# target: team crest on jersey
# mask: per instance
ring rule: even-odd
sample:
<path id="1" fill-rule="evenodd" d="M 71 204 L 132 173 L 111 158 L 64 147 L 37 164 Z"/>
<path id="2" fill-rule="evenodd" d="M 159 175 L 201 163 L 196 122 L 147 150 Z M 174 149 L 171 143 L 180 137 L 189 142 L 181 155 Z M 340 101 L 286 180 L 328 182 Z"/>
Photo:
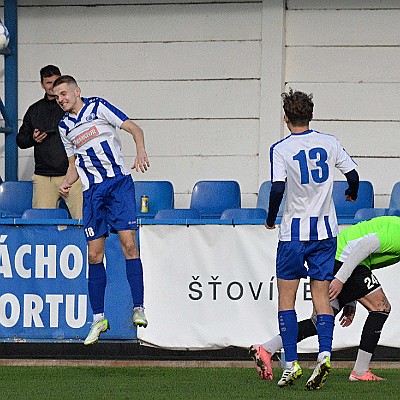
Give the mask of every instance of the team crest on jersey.
<path id="1" fill-rule="evenodd" d="M 86 117 L 86 121 L 87 121 L 89 122 L 94 120 L 95 119 L 95 115 L 96 114 L 92 113 L 90 114 Z"/>

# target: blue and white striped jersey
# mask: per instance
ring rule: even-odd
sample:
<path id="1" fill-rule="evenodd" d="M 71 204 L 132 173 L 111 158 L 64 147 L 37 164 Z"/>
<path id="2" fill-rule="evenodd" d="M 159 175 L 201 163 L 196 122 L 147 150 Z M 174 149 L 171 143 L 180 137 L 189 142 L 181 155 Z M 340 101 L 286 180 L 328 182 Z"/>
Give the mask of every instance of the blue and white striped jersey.
<path id="1" fill-rule="evenodd" d="M 338 140 L 334 136 L 310 130 L 297 134 L 292 134 L 270 147 L 271 181 L 286 181 L 286 195 L 285 208 L 280 227 L 279 240 L 284 241 L 294 241 L 321 240 L 337 236 L 338 232 L 337 218 L 332 196 L 334 177 L 334 168 L 337 168 L 344 174 L 354 169 L 357 165 L 343 148 Z"/>
<path id="2" fill-rule="evenodd" d="M 77 156 L 76 161 L 77 170 L 82 182 L 82 186 L 83 190 L 87 190 L 93 184 L 102 182 L 107 177 L 113 177 L 119 175 L 129 175 L 130 171 L 125 165 L 122 152 L 120 139 L 116 129 L 121 127 L 122 123 L 129 118 L 124 113 L 104 99 L 97 97 L 82 98 L 84 105 L 78 115 L 73 115 L 67 112 L 63 117 L 59 123 L 59 131 L 68 157 L 75 155 Z"/>

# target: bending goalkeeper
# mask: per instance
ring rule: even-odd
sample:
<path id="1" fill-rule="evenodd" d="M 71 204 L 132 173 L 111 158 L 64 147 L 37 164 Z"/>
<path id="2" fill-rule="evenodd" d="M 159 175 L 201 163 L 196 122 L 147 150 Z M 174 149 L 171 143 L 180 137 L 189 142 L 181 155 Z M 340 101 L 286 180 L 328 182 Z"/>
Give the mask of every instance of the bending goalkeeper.
<path id="1" fill-rule="evenodd" d="M 379 341 L 382 329 L 391 311 L 391 306 L 378 280 L 371 270 L 390 266 L 400 261 L 400 218 L 396 216 L 382 216 L 358 223 L 347 228 L 340 232 L 338 236 L 335 260 L 334 278 L 329 287 L 329 293 L 332 307 L 335 315 L 343 310 L 340 320 L 341 326 L 346 327 L 352 323 L 355 313 L 356 300 L 368 310 L 368 315 L 363 328 L 357 358 L 353 369 L 349 377 L 349 381 L 371 381 L 384 380 L 369 371 L 370 361 Z M 282 348 L 282 338 L 278 335 L 265 343 L 250 346 L 250 354 L 256 363 L 257 371 L 262 379 L 273 380 L 271 359 L 273 354 Z M 309 319 L 298 322 L 298 342 L 306 338 L 317 334 L 314 315 Z"/>

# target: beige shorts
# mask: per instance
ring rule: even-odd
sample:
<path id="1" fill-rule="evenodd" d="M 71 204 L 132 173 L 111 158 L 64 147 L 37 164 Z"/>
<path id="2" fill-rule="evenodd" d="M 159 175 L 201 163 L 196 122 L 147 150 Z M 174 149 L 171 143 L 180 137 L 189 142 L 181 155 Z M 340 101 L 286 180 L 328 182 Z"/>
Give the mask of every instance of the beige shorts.
<path id="1" fill-rule="evenodd" d="M 57 208 L 58 203 L 60 196 L 58 189 L 64 178 L 64 176 L 51 177 L 33 174 L 32 178 L 33 186 L 33 197 L 32 208 Z M 80 179 L 73 184 L 70 190 L 69 195 L 65 200 L 72 218 L 77 219 L 82 219 L 82 188 Z"/>

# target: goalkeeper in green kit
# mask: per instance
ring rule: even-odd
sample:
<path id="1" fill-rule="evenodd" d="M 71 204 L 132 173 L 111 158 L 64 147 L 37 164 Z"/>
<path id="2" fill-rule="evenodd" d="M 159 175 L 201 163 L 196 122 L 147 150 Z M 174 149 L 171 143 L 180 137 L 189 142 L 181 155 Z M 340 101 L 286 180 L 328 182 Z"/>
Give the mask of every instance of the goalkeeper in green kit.
<path id="1" fill-rule="evenodd" d="M 335 260 L 334 278 L 329 287 L 329 293 L 332 307 L 336 316 L 343 309 L 340 319 L 341 326 L 346 327 L 352 323 L 355 313 L 356 300 L 368 310 L 368 315 L 363 328 L 359 348 L 355 365 L 349 377 L 349 381 L 371 381 L 384 380 L 369 371 L 369 364 L 379 340 L 382 330 L 391 310 L 391 306 L 378 280 L 372 271 L 381 268 L 400 262 L 400 217 L 394 216 L 382 216 L 350 226 L 339 233 L 337 241 L 337 248 Z M 273 354 L 282 348 L 282 338 L 278 335 L 265 343 L 250 346 L 250 354 L 256 363 L 257 371 L 262 379 L 272 380 L 272 366 L 271 359 Z M 298 342 L 306 338 L 317 334 L 314 315 L 309 319 L 300 321 L 298 325 Z"/>

